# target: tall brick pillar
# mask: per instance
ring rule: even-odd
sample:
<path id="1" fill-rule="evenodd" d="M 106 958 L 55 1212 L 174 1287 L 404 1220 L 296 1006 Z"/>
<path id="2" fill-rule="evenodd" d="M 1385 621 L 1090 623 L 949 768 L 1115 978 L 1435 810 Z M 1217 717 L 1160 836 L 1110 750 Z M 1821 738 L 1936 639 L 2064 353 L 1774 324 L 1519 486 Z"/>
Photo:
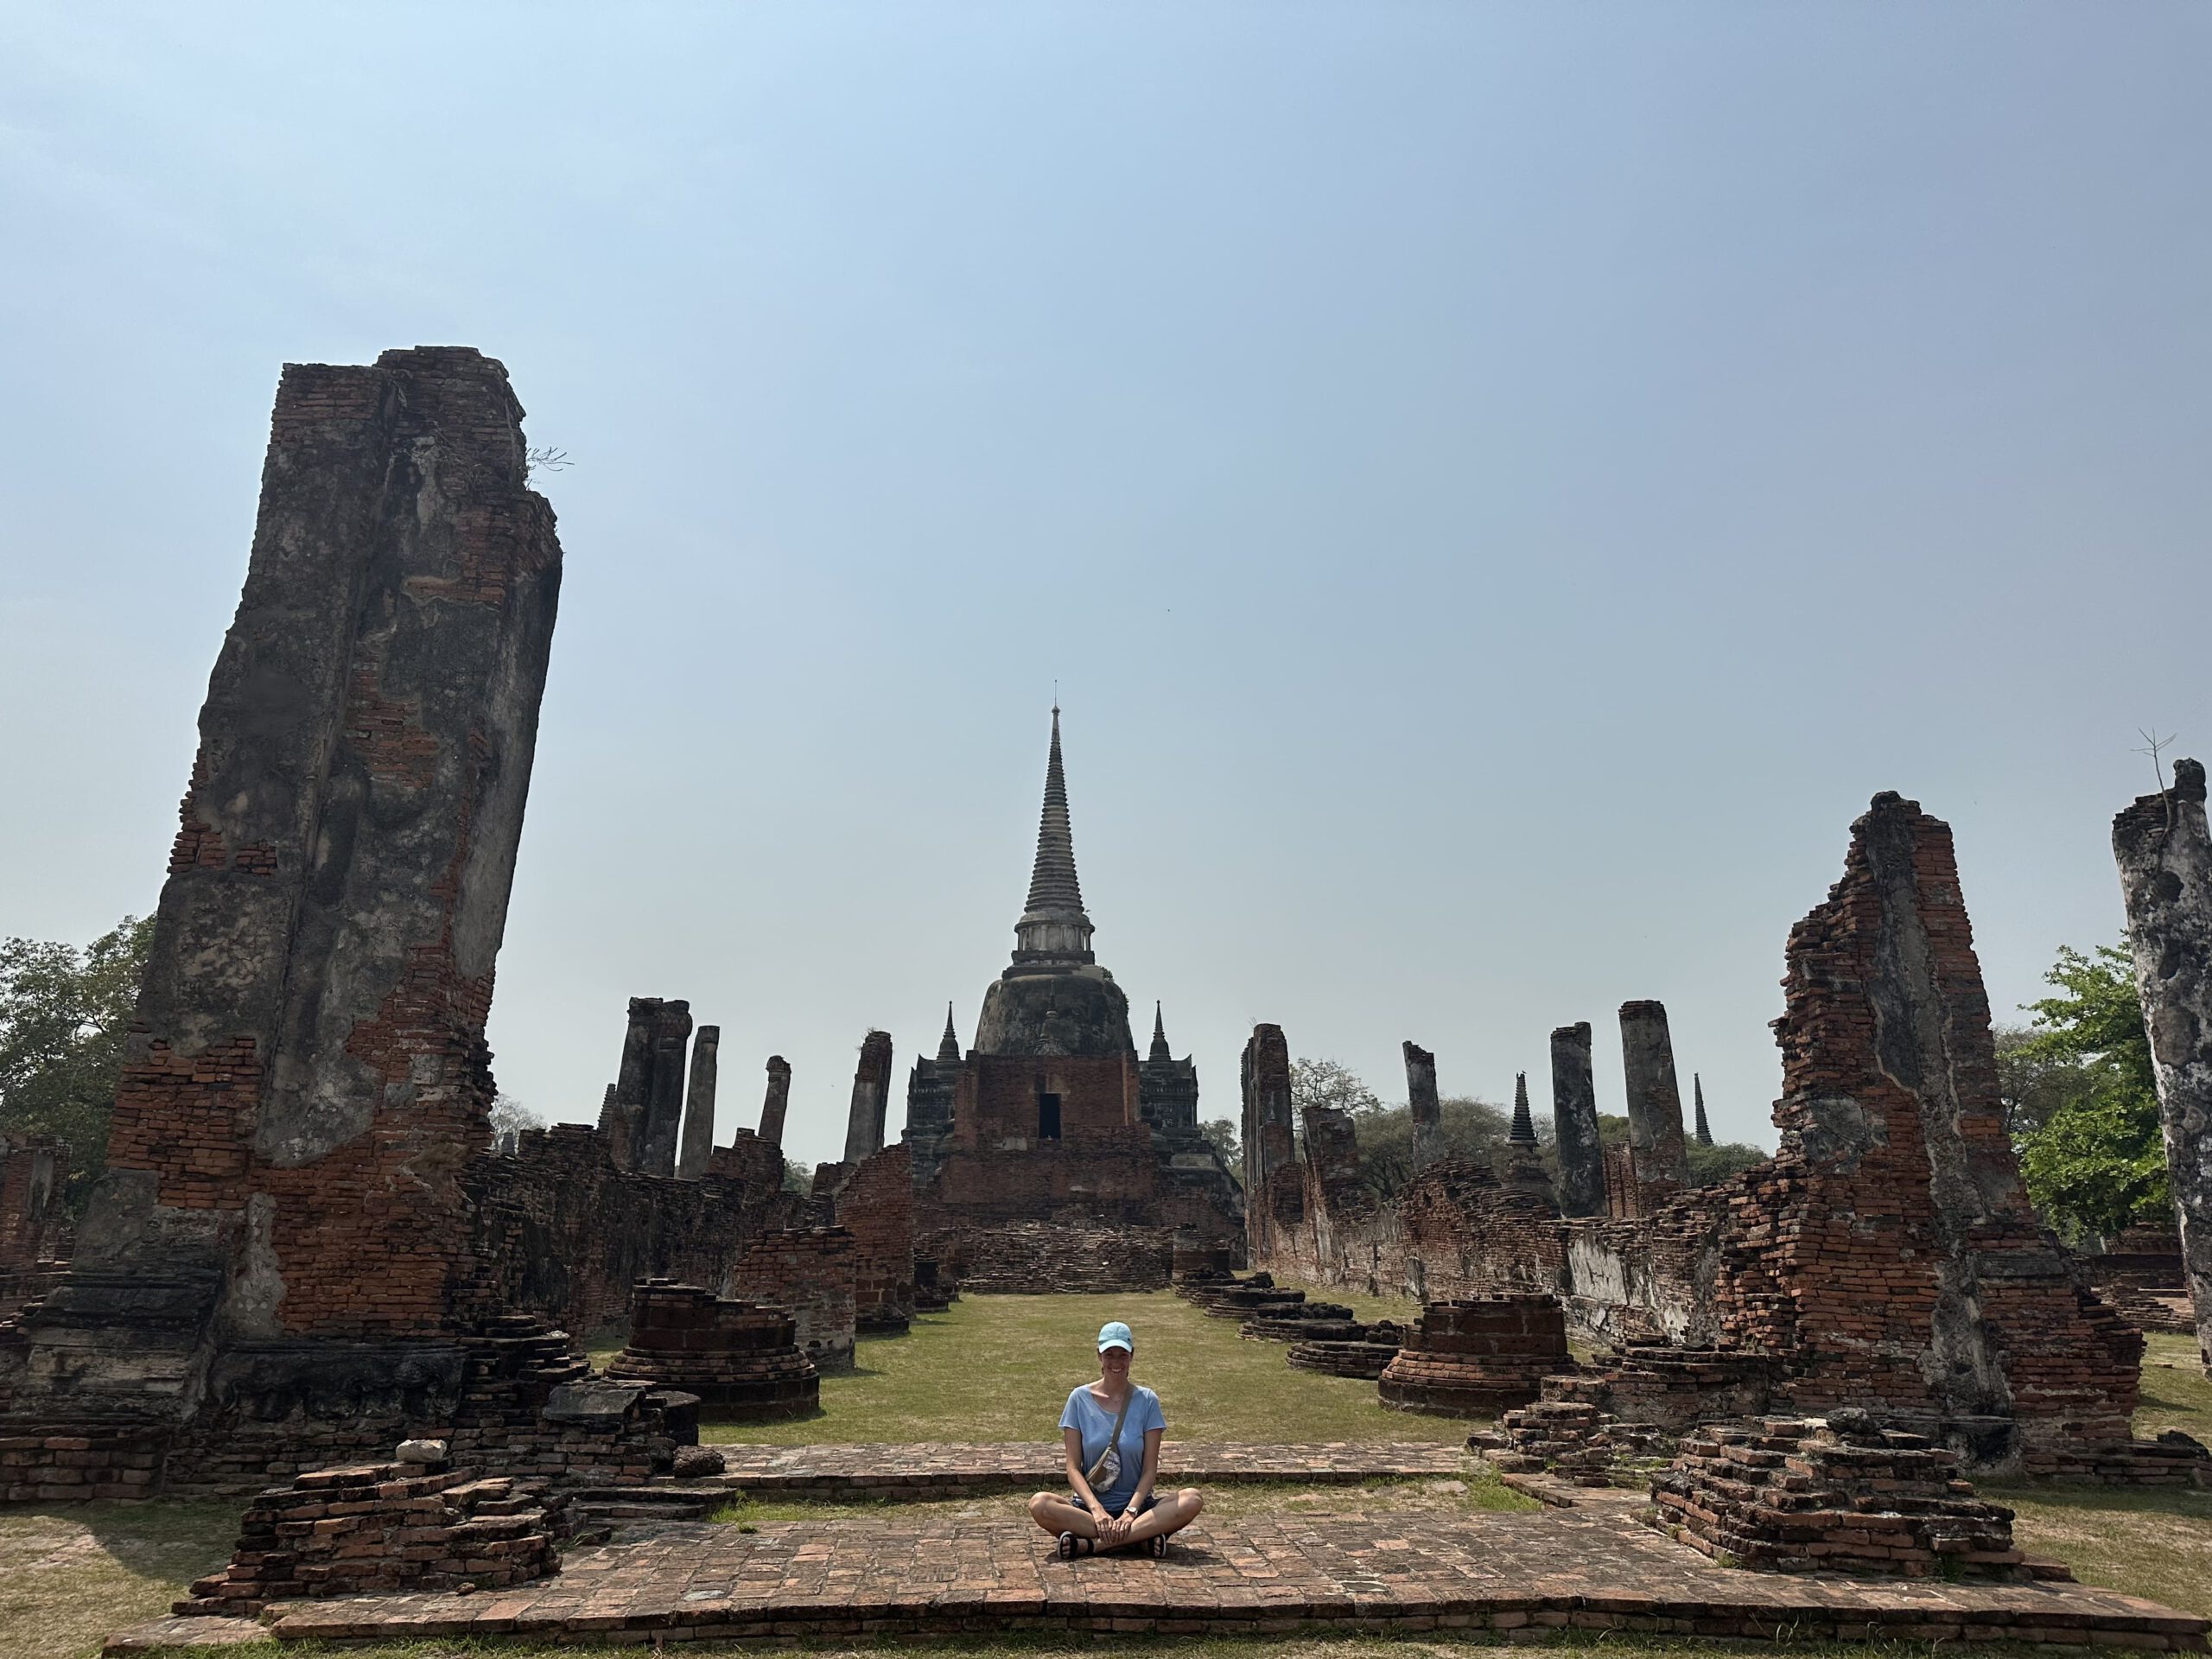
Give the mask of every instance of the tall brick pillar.
<path id="1" fill-rule="evenodd" d="M 1619 1011 L 1624 1065 L 1632 1166 L 1638 1181 L 1686 1185 L 1688 1178 L 1682 1109 L 1667 1015 L 1663 1004 L 1656 1000 L 1624 1002 Z"/>
<path id="2" fill-rule="evenodd" d="M 257 1381 L 313 1359 L 313 1338 L 408 1339 L 450 1332 L 471 1243 L 461 1167 L 489 1147 L 493 1084 L 484 1034 L 526 797 L 560 584 L 553 512 L 529 487 L 520 410 L 500 364 L 466 347 L 386 352 L 372 366 L 287 365 L 277 392 L 252 550 L 238 612 L 214 667 L 117 1098 L 107 1165 L 79 1236 L 74 1272 L 29 1325 L 29 1376 L 78 1395 L 160 1396 L 188 1412 L 232 1373 L 208 1370 L 207 1344 L 261 1348 Z"/>
<path id="3" fill-rule="evenodd" d="M 1408 1039 L 1401 1044 L 1408 1084 L 1412 1134 L 1412 1163 L 1416 1170 L 1434 1160 L 1441 1151 L 1440 1108 L 1433 1054 Z"/>
<path id="4" fill-rule="evenodd" d="M 893 1040 L 887 1033 L 871 1029 L 862 1044 L 852 1090 L 844 1162 L 855 1165 L 883 1148 L 894 1057 Z"/>
<path id="5" fill-rule="evenodd" d="M 684 1100 L 682 1139 L 677 1169 L 678 1179 L 698 1179 L 705 1175 L 712 1152 L 718 1058 L 719 1026 L 700 1026 L 692 1045 L 689 1084 Z"/>
<path id="6" fill-rule="evenodd" d="M 791 1073 L 788 1064 L 781 1055 L 772 1055 L 766 1062 L 767 1082 L 758 1132 L 759 1138 L 768 1144 L 779 1147 L 784 1135 Z"/>
<path id="7" fill-rule="evenodd" d="M 1250 1258 L 1264 1257 L 1274 1244 L 1274 1188 L 1281 1172 L 1295 1178 L 1290 1061 L 1285 1035 L 1280 1027 L 1265 1023 L 1255 1026 L 1243 1052 L 1241 1069 L 1246 1171 L 1246 1221 Z"/>
<path id="8" fill-rule="evenodd" d="M 2212 835 L 2208 835 L 2206 772 L 2196 760 L 2177 760 L 2172 789 L 2139 798 L 2114 819 L 2113 839 L 2127 912 L 2128 929 L 2158 1093 L 2168 1166 L 2202 1363 L 2212 1371 Z"/>
<path id="9" fill-rule="evenodd" d="M 630 999 L 624 1047 L 617 1081 L 602 1110 L 601 1126 L 608 1134 L 610 1155 L 618 1167 L 661 1178 L 674 1176 L 685 1083 L 685 1053 L 693 1027 L 687 1001 L 645 997 Z"/>
<path id="10" fill-rule="evenodd" d="M 1560 1179 L 1558 1197 L 1562 1213 L 1569 1217 L 1599 1216 L 1606 1212 L 1605 1182 L 1592 1072 L 1592 1030 L 1587 1021 L 1554 1029 L 1550 1035 L 1554 1124 Z"/>

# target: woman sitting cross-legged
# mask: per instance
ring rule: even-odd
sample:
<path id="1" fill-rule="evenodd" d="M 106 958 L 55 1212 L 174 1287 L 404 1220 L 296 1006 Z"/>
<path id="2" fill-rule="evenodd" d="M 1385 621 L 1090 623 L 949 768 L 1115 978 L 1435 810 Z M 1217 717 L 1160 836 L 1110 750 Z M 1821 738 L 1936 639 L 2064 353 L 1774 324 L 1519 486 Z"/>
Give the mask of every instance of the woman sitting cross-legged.
<path id="1" fill-rule="evenodd" d="M 1060 1555 L 1069 1559 L 1103 1549 L 1143 1544 L 1154 1556 L 1165 1556 L 1166 1537 L 1195 1520 L 1204 1506 L 1200 1492 L 1189 1487 L 1163 1497 L 1154 1491 L 1166 1422 L 1155 1392 L 1131 1382 L 1134 1336 L 1127 1324 L 1112 1320 L 1101 1328 L 1097 1339 L 1100 1379 L 1071 1390 L 1060 1420 L 1070 1494 L 1039 1492 L 1029 1501 L 1029 1513 L 1040 1527 L 1058 1535 Z"/>

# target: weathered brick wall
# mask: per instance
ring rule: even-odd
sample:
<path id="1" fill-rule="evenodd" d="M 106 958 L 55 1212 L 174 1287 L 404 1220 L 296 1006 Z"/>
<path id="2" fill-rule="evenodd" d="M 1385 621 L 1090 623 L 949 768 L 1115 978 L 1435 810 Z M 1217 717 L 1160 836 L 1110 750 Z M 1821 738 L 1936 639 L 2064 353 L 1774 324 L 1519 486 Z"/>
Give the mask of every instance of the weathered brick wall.
<path id="1" fill-rule="evenodd" d="M 774 1182 L 743 1181 L 719 1173 L 728 1149 L 717 1149 L 717 1168 L 696 1182 L 651 1176 L 616 1166 L 606 1133 L 583 1126 L 565 1124 L 520 1135 L 515 1156 L 481 1159 L 470 1171 L 478 1276 L 467 1291 L 471 1305 L 486 1312 L 536 1312 L 582 1336 L 615 1325 L 626 1318 L 633 1287 L 645 1279 L 666 1276 L 720 1290 L 733 1285 L 741 1263 L 754 1245 L 779 1228 L 807 1224 L 819 1211 L 809 1200 L 781 1192 L 779 1154 Z"/>
<path id="2" fill-rule="evenodd" d="M 766 1232 L 744 1252 L 730 1274 L 730 1293 L 785 1309 L 795 1320 L 797 1344 L 821 1371 L 850 1371 L 854 1363 L 856 1321 L 855 1259 L 858 1243 L 848 1230 L 839 1227 L 810 1227 Z"/>
<path id="3" fill-rule="evenodd" d="M 862 1332 L 905 1331 L 914 1314 L 915 1208 L 911 1160 L 907 1148 L 899 1144 L 878 1151 L 855 1166 L 829 1166 L 817 1171 L 817 1193 L 830 1186 L 834 1224 L 853 1235 L 854 1302 L 857 1328 Z"/>
<path id="4" fill-rule="evenodd" d="M 920 1246 L 941 1262 L 955 1263 L 963 1293 L 1038 1294 L 1077 1292 L 1145 1291 L 1166 1288 L 1172 1279 L 1176 1230 L 1075 1220 L 1061 1223 L 1027 1222 L 985 1226 L 955 1224 L 923 1234 Z"/>
<path id="5" fill-rule="evenodd" d="M 51 1136 L 0 1135 L 0 1274 L 32 1269 L 69 1258 L 72 1234 L 63 1191 L 70 1173 L 69 1143 Z M 0 1303 L 0 1318 L 13 1310 Z"/>

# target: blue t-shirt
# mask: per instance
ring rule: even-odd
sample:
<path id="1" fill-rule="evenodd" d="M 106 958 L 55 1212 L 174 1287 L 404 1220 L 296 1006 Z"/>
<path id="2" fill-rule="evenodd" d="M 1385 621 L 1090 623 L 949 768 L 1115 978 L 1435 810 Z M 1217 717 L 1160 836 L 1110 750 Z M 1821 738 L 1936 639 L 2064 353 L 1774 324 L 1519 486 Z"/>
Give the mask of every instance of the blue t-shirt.
<path id="1" fill-rule="evenodd" d="M 1095 1485 L 1094 1493 L 1109 1510 L 1118 1513 L 1134 1496 L 1142 1472 L 1146 1433 L 1166 1427 L 1157 1395 L 1150 1389 L 1137 1384 L 1121 1428 L 1119 1478 L 1111 1485 Z M 1113 1429 L 1116 1412 L 1100 1404 L 1085 1383 L 1071 1390 L 1058 1425 L 1062 1429 L 1076 1428 L 1081 1435 L 1081 1466 L 1086 1472 L 1104 1450 Z"/>

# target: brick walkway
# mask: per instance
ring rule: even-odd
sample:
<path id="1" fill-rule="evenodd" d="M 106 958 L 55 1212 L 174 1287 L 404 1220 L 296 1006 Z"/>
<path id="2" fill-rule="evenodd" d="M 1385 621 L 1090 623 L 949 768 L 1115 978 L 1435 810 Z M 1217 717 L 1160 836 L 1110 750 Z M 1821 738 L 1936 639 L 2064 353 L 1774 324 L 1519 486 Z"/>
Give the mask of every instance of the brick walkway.
<path id="1" fill-rule="evenodd" d="M 1046 1536 L 1013 1516 L 959 1521 L 849 1520 L 764 1525 L 756 1533 L 687 1522 L 571 1555 L 560 1576 L 516 1590 L 283 1605 L 270 1613 L 279 1638 L 391 1639 L 512 1634 L 545 1638 L 623 1632 L 629 1641 L 860 1636 L 1029 1630 L 1200 1633 L 1573 1627 L 1734 1636 L 1941 1640 L 1986 1636 L 2201 1650 L 2207 1621 L 2113 1592 L 2061 1583 L 1995 1586 L 1931 1582 L 1873 1583 L 1728 1570 L 1635 1523 L 1626 1506 L 1611 1503 L 1539 1514 L 1204 1520 L 1179 1537 L 1166 1560 L 1114 1556 L 1062 1563 Z"/>
<path id="2" fill-rule="evenodd" d="M 1056 1444 L 939 1444 L 774 1445 L 722 1444 L 727 1471 L 715 1484 L 758 1493 L 893 1497 L 913 1499 L 1060 1485 L 1065 1478 L 1061 1448 Z M 1263 1445 L 1170 1442 L 1162 1448 L 1161 1484 L 1215 1484 L 1282 1480 L 1316 1484 L 1345 1484 L 1376 1479 L 1459 1475 L 1465 1471 L 1466 1452 L 1459 1446 L 1436 1443 Z"/>

